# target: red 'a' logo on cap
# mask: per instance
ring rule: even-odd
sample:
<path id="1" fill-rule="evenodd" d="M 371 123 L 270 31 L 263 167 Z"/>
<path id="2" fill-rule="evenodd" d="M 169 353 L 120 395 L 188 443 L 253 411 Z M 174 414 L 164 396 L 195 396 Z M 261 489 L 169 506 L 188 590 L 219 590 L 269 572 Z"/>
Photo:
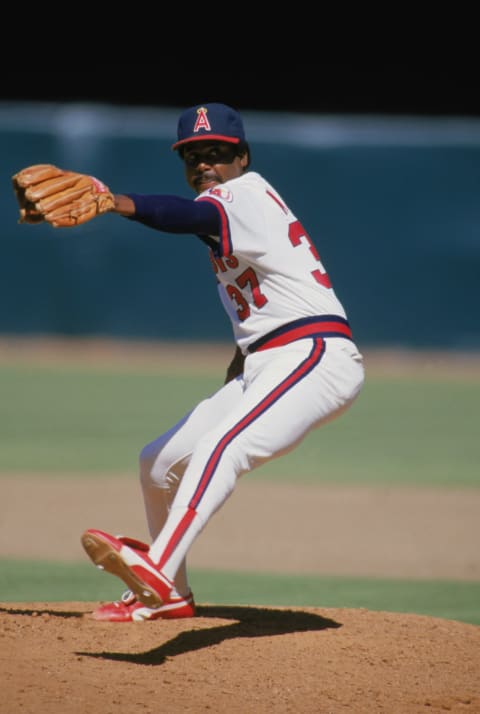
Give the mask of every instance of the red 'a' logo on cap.
<path id="1" fill-rule="evenodd" d="M 207 108 L 201 106 L 197 111 L 197 118 L 193 130 L 194 133 L 198 132 L 201 128 L 207 131 L 211 131 L 211 127 L 207 115 Z"/>

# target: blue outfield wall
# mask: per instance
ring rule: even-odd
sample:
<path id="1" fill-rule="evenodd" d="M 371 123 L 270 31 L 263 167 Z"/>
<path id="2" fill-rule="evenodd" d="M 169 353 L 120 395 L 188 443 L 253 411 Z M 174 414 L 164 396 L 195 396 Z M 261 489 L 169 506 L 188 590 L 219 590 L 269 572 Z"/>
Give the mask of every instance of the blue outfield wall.
<path id="1" fill-rule="evenodd" d="M 276 187 L 312 236 L 339 296 L 346 308 L 359 346 L 480 350 L 480 119 L 311 116 L 246 112 L 244 118 L 253 156 L 252 169 L 260 172 Z M 214 277 L 205 247 L 192 236 L 167 236 L 115 215 L 104 216 L 74 229 L 54 229 L 46 225 L 18 225 L 18 210 L 11 188 L 11 175 L 32 163 L 50 163 L 99 176 L 115 192 L 169 193 L 192 196 L 184 180 L 182 164 L 170 147 L 175 137 L 178 109 L 85 105 L 0 103 L 1 192 L 0 335 L 38 335 L 99 336 L 148 339 L 231 340 L 231 328 L 217 297 Z"/>

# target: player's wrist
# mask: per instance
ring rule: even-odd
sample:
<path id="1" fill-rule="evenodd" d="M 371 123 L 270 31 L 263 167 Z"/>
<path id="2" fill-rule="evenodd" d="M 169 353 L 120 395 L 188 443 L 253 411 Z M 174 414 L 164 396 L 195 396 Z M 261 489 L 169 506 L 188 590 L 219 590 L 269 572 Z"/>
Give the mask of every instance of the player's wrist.
<path id="1" fill-rule="evenodd" d="M 126 216 L 131 216 L 135 214 L 135 204 L 132 198 L 126 195 L 118 194 L 114 194 L 114 205 L 112 211 L 121 215 Z"/>

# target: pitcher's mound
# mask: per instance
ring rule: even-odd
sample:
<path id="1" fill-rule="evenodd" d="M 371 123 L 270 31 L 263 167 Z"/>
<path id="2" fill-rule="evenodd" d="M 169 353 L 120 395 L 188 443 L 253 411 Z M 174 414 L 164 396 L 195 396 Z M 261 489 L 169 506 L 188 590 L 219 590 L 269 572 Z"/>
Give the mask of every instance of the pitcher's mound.
<path id="1" fill-rule="evenodd" d="M 1 713 L 50 714 L 160 714 L 226 714 L 315 714 L 347 712 L 354 714 L 434 714 L 447 711 L 474 714 L 480 713 L 480 626 L 422 616 L 348 609 L 200 605 L 196 619 L 123 624 L 95 622 L 89 614 L 98 603 L 48 603 L 6 603 L 0 609 L 2 676 Z"/>

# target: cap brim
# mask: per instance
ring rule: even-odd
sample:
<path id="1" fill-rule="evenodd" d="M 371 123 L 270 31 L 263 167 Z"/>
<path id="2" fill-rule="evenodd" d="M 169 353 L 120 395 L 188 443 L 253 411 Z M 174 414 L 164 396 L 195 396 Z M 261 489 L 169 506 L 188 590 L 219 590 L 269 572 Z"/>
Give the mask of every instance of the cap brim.
<path id="1" fill-rule="evenodd" d="M 216 141 L 229 143 L 236 144 L 240 143 L 240 138 L 236 137 L 232 137 L 220 135 L 204 135 L 200 136 L 195 136 L 184 139 L 177 142 L 172 145 L 172 150 L 176 150 L 178 147 L 183 146 L 188 143 L 192 143 L 202 141 Z"/>

